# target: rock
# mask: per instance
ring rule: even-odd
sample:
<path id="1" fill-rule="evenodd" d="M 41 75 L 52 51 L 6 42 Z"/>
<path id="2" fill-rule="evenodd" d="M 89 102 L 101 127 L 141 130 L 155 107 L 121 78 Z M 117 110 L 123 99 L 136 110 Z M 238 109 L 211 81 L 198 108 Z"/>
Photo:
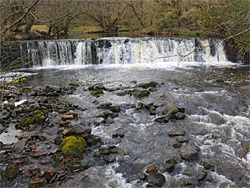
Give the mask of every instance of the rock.
<path id="1" fill-rule="evenodd" d="M 120 111 L 120 107 L 118 106 L 113 105 L 108 108 L 113 112 L 119 113 Z"/>
<path id="2" fill-rule="evenodd" d="M 179 130 L 175 131 L 172 131 L 168 132 L 168 135 L 171 137 L 180 136 L 184 136 L 185 135 L 185 131 L 183 130 Z"/>
<path id="3" fill-rule="evenodd" d="M 61 92 L 61 87 L 57 86 L 51 86 L 49 85 L 45 87 L 44 90 L 46 92 Z"/>
<path id="4" fill-rule="evenodd" d="M 19 169 L 15 166 L 7 166 L 4 172 L 4 177 L 9 180 L 14 180 L 19 174 Z"/>
<path id="5" fill-rule="evenodd" d="M 98 108 L 99 109 L 109 109 L 109 107 L 113 104 L 111 103 L 103 103 L 99 105 Z"/>
<path id="6" fill-rule="evenodd" d="M 44 177 L 45 177 L 47 181 L 51 180 L 56 172 L 56 169 L 55 169 L 51 167 L 46 167 L 46 169 L 44 171 Z"/>
<path id="7" fill-rule="evenodd" d="M 159 123 L 167 123 L 169 120 L 169 116 L 159 116 L 157 117 L 156 117 L 155 121 Z"/>
<path id="8" fill-rule="evenodd" d="M 150 91 L 148 90 L 143 89 L 145 90 L 140 89 L 137 89 L 133 92 L 133 96 L 136 98 L 140 99 L 141 98 L 148 97 L 150 95 Z"/>
<path id="9" fill-rule="evenodd" d="M 20 124 L 22 127 L 26 127 L 29 126 L 29 125 L 34 123 L 35 122 L 33 117 L 28 117 L 23 119 L 22 119 L 20 123 Z"/>
<path id="10" fill-rule="evenodd" d="M 163 176 L 165 175 L 159 174 L 150 174 L 148 177 L 148 182 L 159 187 L 163 186 L 163 185 L 166 181 L 165 177 Z"/>
<path id="11" fill-rule="evenodd" d="M 175 119 L 181 120 L 185 119 L 185 114 L 181 112 L 177 112 L 175 115 Z"/>
<path id="12" fill-rule="evenodd" d="M 179 110 L 177 106 L 175 105 L 177 104 L 171 103 L 169 104 L 167 104 L 164 109 L 162 113 L 165 115 L 166 115 L 171 119 L 175 117 L 175 114 L 179 112 Z"/>
<path id="13" fill-rule="evenodd" d="M 62 135 L 58 135 L 55 139 L 54 142 L 56 145 L 60 145 L 63 139 Z"/>
<path id="14" fill-rule="evenodd" d="M 151 165 L 146 168 L 146 172 L 149 174 L 154 174 L 158 173 L 158 167 L 157 166 L 153 164 L 154 165 Z"/>
<path id="15" fill-rule="evenodd" d="M 67 120 L 73 120 L 74 119 L 74 115 L 64 115 L 63 117 L 62 115 L 62 120 L 66 121 Z"/>
<path id="16" fill-rule="evenodd" d="M 189 177 L 191 178 L 187 178 L 185 182 L 185 185 L 198 185 L 199 183 L 195 177 Z"/>
<path id="17" fill-rule="evenodd" d="M 19 140 L 18 142 L 14 143 L 13 148 L 13 150 L 17 153 L 21 153 L 23 150 L 25 146 L 25 140 Z"/>
<path id="18" fill-rule="evenodd" d="M 71 135 L 86 136 L 90 135 L 91 133 L 91 129 L 81 125 L 77 124 L 73 125 L 69 130 L 69 133 L 67 134 Z"/>
<path id="19" fill-rule="evenodd" d="M 193 176 L 197 173 L 196 170 L 195 166 L 187 166 L 183 172 L 182 174 L 188 176 Z"/>
<path id="20" fill-rule="evenodd" d="M 34 180 L 31 180 L 28 185 L 30 187 L 28 188 L 39 187 L 43 187 L 44 186 L 46 181 L 45 182 L 45 178 L 38 178 Z"/>
<path id="21" fill-rule="evenodd" d="M 39 103 L 48 103 L 48 98 L 46 97 L 40 97 L 38 100 Z"/>
<path id="22" fill-rule="evenodd" d="M 173 158 L 167 158 L 165 164 L 164 165 L 164 169 L 168 172 L 170 173 L 171 171 L 172 173 L 175 168 L 176 163 L 177 163 L 175 159 Z"/>
<path id="23" fill-rule="evenodd" d="M 213 171 L 215 166 L 214 162 L 212 160 L 206 159 L 202 159 L 202 161 L 201 159 L 199 163 L 205 168 L 205 169 Z"/>
<path id="24" fill-rule="evenodd" d="M 97 84 L 95 84 L 88 87 L 88 90 L 94 91 L 97 90 L 105 90 L 105 86 L 104 88 L 103 84 L 99 83 Z"/>
<path id="25" fill-rule="evenodd" d="M 104 94 L 102 89 L 97 89 L 99 90 L 95 90 L 91 92 L 91 95 L 96 96 L 103 94 Z"/>
<path id="26" fill-rule="evenodd" d="M 67 167 L 72 171 L 78 170 L 82 170 L 82 165 L 80 160 L 75 159 L 70 161 L 69 161 L 67 165 L 65 166 Z"/>
<path id="27" fill-rule="evenodd" d="M 119 151 L 116 147 L 112 145 L 108 146 L 104 145 L 106 146 L 101 146 L 99 149 L 99 153 L 102 155 L 108 155 L 113 153 L 117 153 Z"/>
<path id="28" fill-rule="evenodd" d="M 93 122 L 95 124 L 93 125 L 99 126 L 100 124 L 105 122 L 105 119 L 102 117 L 99 117 L 95 118 Z"/>
<path id="29" fill-rule="evenodd" d="M 175 139 L 180 143 L 187 143 L 189 141 L 187 137 L 185 136 L 179 136 Z"/>
<path id="30" fill-rule="evenodd" d="M 195 176 L 196 177 L 198 181 L 202 181 L 206 178 L 207 172 L 204 171 L 200 171 L 196 173 Z"/>
<path id="31" fill-rule="evenodd" d="M 141 173 L 138 175 L 138 179 L 143 181 L 146 180 L 147 176 L 143 173 Z"/>
<path id="32" fill-rule="evenodd" d="M 196 160 L 198 159 L 199 149 L 198 147 L 194 146 L 187 145 L 182 147 L 180 153 L 181 151 L 181 155 L 182 159 L 188 160 L 191 161 Z"/>
<path id="33" fill-rule="evenodd" d="M 37 110 L 33 112 L 33 117 L 35 122 L 40 124 L 44 123 L 46 119 L 46 115 L 43 111 L 39 110 Z"/>
<path id="34" fill-rule="evenodd" d="M 100 137 L 93 135 L 89 135 L 86 137 L 84 137 L 86 141 L 88 144 L 89 145 L 96 145 L 97 143 L 101 143 L 102 141 Z"/>
<path id="35" fill-rule="evenodd" d="M 64 155 L 67 156 L 76 156 L 78 157 L 82 155 L 85 149 L 86 143 L 86 141 L 81 137 L 69 136 L 64 139 L 63 140 L 60 145 L 61 145 L 61 149 Z"/>
<path id="36" fill-rule="evenodd" d="M 116 161 L 117 154 L 111 154 L 109 155 L 104 155 L 103 158 L 106 163 L 111 163 Z"/>

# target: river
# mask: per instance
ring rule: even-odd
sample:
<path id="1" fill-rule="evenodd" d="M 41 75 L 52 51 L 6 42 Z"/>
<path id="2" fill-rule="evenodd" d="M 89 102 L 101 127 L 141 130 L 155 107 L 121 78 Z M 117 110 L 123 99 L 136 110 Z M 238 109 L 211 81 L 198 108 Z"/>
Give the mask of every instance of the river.
<path id="1" fill-rule="evenodd" d="M 31 63 L 25 65 L 25 69 L 18 71 L 31 73 L 23 85 L 34 88 L 49 85 L 63 86 L 73 82 L 80 85 L 74 93 L 61 97 L 61 100 L 65 100 L 87 109 L 79 114 L 82 122 L 90 122 L 101 110 L 96 108 L 95 102 L 102 103 L 110 102 L 121 107 L 121 111 L 111 124 L 91 125 L 92 134 L 100 136 L 105 144 L 112 144 L 125 151 L 125 155 L 114 162 L 106 165 L 100 164 L 78 173 L 70 180 L 63 183 L 60 187 L 146 187 L 148 183 L 137 178 L 138 174 L 148 166 L 154 164 L 160 167 L 169 156 L 176 156 L 177 163 L 173 172 L 163 172 L 166 182 L 163 187 L 250 187 L 250 67 L 246 65 L 238 65 L 228 61 L 219 39 L 169 38 L 102 38 L 98 39 L 79 39 L 27 42 L 21 43 L 22 53 L 28 53 Z M 178 107 L 185 108 L 185 119 L 172 121 L 163 124 L 155 121 L 158 116 L 157 109 L 155 114 L 150 114 L 145 106 L 153 104 L 160 110 L 163 104 L 175 103 Z M 168 136 L 169 131 L 177 130 L 184 130 L 186 134 L 182 145 L 193 145 L 200 148 L 198 159 L 193 161 L 179 159 L 180 148 L 172 147 L 175 138 Z M 131 95 L 121 93 L 128 90 L 139 84 L 148 83 L 153 81 L 159 84 L 151 91 L 148 97 L 139 99 Z M 91 95 L 86 88 L 90 85 L 100 83 L 111 90 L 97 98 Z M 181 184 L 201 170 L 206 172 L 206 177 L 201 181 L 183 185 Z M 214 165 L 214 169 L 206 170 L 201 161 L 207 161 Z M 117 131 L 125 135 L 121 140 L 111 136 Z M 137 108 L 128 107 L 132 105 Z"/>

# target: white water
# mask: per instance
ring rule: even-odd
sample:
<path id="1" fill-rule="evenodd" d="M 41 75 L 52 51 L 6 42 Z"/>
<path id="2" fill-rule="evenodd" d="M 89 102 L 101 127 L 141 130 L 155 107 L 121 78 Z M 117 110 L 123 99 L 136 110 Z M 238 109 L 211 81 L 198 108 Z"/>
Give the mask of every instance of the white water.
<path id="1" fill-rule="evenodd" d="M 90 64 L 115 65 L 130 65 L 154 68 L 171 67 L 185 66 L 183 67 L 196 66 L 202 64 L 208 65 L 225 66 L 232 65 L 227 59 L 224 51 L 224 47 L 220 40 L 216 39 L 175 38 L 135 38 L 137 39 L 129 38 L 101 38 L 96 40 L 86 39 L 39 41 L 24 42 L 20 44 L 21 46 L 22 54 L 28 53 L 29 58 L 31 61 L 30 67 L 48 68 L 62 66 L 80 66 Z"/>

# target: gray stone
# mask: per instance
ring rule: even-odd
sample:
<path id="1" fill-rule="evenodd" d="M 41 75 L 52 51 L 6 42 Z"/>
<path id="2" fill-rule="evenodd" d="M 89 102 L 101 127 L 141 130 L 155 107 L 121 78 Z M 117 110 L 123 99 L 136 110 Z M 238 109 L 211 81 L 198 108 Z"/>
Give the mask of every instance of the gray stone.
<path id="1" fill-rule="evenodd" d="M 136 98 L 140 98 L 138 99 L 142 98 L 147 97 L 150 95 L 150 91 L 148 90 L 137 89 L 133 92 L 133 96 Z"/>
<path id="2" fill-rule="evenodd" d="M 25 144 L 25 140 L 19 140 L 18 142 L 14 143 L 13 148 L 13 149 L 16 153 L 20 153 L 24 150 Z"/>
<path id="3" fill-rule="evenodd" d="M 163 186 L 163 185 L 166 181 L 165 177 L 163 176 L 165 175 L 159 174 L 150 174 L 148 177 L 148 182 L 151 184 L 155 185 L 159 187 Z"/>
<path id="4" fill-rule="evenodd" d="M 168 132 L 168 135 L 171 137 L 180 136 L 184 136 L 185 135 L 185 131 L 183 130 L 175 130 L 177 131 L 172 131 Z"/>
<path id="5" fill-rule="evenodd" d="M 193 161 L 193 160 L 197 160 L 198 158 L 199 151 L 198 147 L 194 146 L 186 145 L 188 146 L 184 146 L 182 147 L 180 153 L 181 151 L 181 155 L 182 159 Z"/>

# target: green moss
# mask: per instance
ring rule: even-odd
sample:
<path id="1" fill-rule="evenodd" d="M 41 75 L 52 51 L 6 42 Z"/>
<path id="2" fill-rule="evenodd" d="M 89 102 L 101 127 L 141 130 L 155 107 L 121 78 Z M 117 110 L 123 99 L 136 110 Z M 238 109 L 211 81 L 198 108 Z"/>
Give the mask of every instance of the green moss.
<path id="1" fill-rule="evenodd" d="M 10 82 L 7 83 L 10 84 L 16 84 L 20 83 L 27 80 L 25 79 L 27 78 L 22 78 L 20 75 L 17 80 L 14 80 Z M 13 77 L 13 79 L 14 79 L 14 78 Z"/>
<path id="2" fill-rule="evenodd" d="M 15 166 L 8 166 L 5 171 L 5 178 L 10 179 L 8 180 L 13 180 L 14 179 L 18 176 L 19 172 L 18 168 Z"/>
<path id="3" fill-rule="evenodd" d="M 79 84 L 75 83 L 71 83 L 68 85 L 72 86 L 77 87 L 81 86 Z"/>
<path id="4" fill-rule="evenodd" d="M 44 122 L 46 118 L 45 117 L 46 114 L 43 112 L 39 110 L 35 110 L 37 111 L 34 111 L 33 116 L 35 122 L 39 123 L 43 123 Z"/>
<path id="5" fill-rule="evenodd" d="M 86 142 L 82 137 L 70 136 L 63 139 L 63 141 L 61 143 L 61 147 L 62 151 L 65 156 L 81 156 L 83 153 L 85 149 Z"/>
<path id="6" fill-rule="evenodd" d="M 29 117 L 22 119 L 20 123 L 21 125 L 21 126 L 25 127 L 30 125 L 31 124 L 35 122 L 33 117 Z"/>
<path id="7" fill-rule="evenodd" d="M 103 90 L 101 89 L 97 89 L 99 90 L 96 90 L 92 92 L 91 91 L 91 95 L 93 95 L 94 96 L 103 94 Z"/>

